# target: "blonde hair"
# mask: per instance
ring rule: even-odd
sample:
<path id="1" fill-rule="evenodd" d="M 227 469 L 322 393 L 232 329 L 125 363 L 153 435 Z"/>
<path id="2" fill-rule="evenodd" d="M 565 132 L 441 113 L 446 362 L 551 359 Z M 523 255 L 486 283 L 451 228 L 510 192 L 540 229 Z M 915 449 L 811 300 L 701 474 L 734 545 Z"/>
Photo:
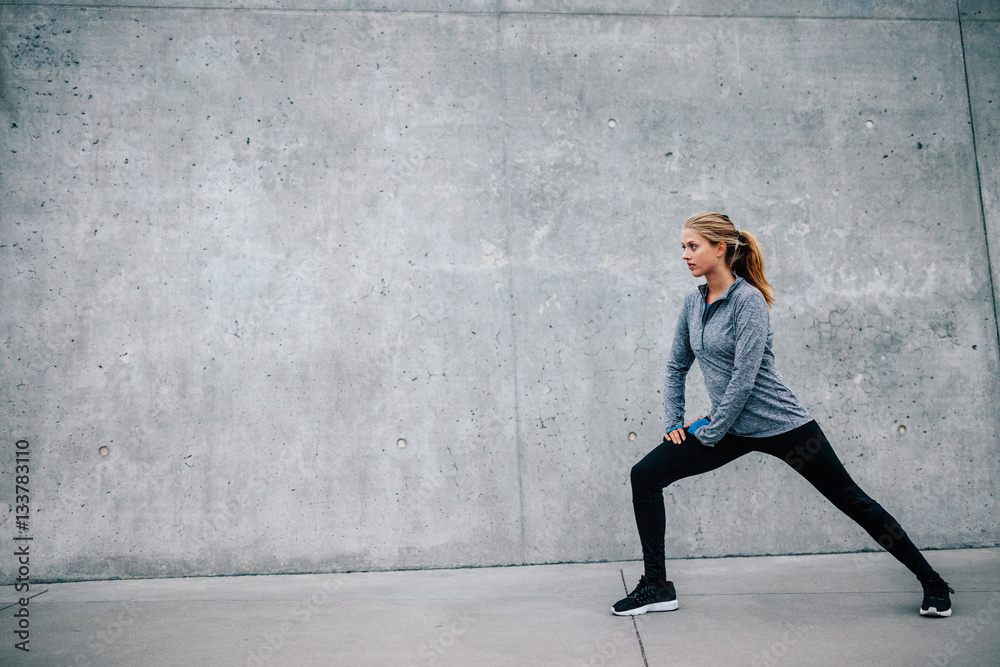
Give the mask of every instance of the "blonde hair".
<path id="1" fill-rule="evenodd" d="M 686 221 L 684 227 L 692 229 L 714 245 L 721 242 L 726 244 L 726 261 L 732 272 L 743 278 L 762 293 L 769 309 L 775 301 L 774 292 L 766 278 L 762 249 L 755 236 L 745 231 L 739 231 L 726 215 L 714 212 L 704 212 L 692 216 Z"/>

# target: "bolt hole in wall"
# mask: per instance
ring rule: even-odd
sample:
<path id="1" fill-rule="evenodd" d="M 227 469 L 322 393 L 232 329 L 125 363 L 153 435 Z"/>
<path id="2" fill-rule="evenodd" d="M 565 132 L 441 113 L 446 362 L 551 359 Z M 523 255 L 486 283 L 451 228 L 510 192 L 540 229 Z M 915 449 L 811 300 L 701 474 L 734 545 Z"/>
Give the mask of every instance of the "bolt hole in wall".
<path id="1" fill-rule="evenodd" d="M 907 431 L 907 427 L 905 425 L 901 425 L 897 428 L 897 432 L 901 435 L 905 435 Z"/>
<path id="2" fill-rule="evenodd" d="M 867 120 L 865 123 L 866 127 L 870 129 L 874 127 L 874 122 L 871 120 Z"/>
<path id="3" fill-rule="evenodd" d="M 406 440 L 402 438 L 401 438 L 397 440 L 396 444 L 398 448 L 405 448 L 408 444 Z"/>
<path id="4" fill-rule="evenodd" d="M 105 457 L 109 455 L 110 453 L 110 449 L 106 446 L 101 446 L 98 451 L 100 456 Z"/>
<path id="5" fill-rule="evenodd" d="M 634 432 L 630 432 L 628 435 L 628 440 L 631 441 L 635 441 L 638 435 Z"/>
<path id="6" fill-rule="evenodd" d="M 616 120 L 614 119 L 609 119 L 608 124 L 609 128 L 615 128 L 617 124 Z"/>

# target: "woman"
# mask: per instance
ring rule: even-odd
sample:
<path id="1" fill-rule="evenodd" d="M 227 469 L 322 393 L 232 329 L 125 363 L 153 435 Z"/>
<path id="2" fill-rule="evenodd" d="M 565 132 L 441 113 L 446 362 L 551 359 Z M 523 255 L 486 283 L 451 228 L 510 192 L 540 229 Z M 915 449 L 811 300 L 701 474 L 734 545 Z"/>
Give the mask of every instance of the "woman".
<path id="1" fill-rule="evenodd" d="M 753 235 L 738 231 L 727 216 L 717 213 L 702 213 L 687 219 L 682 234 L 683 258 L 694 277 L 705 277 L 706 283 L 688 295 L 680 314 L 666 372 L 664 391 L 666 434 L 662 443 L 632 468 L 631 477 L 634 510 L 643 552 L 645 573 L 634 590 L 612 608 L 617 616 L 678 609 L 673 583 L 666 580 L 664 548 L 665 518 L 662 489 L 685 477 L 710 471 L 753 451 L 765 453 L 786 461 L 833 504 L 864 528 L 871 536 L 917 576 L 925 590 L 920 615 L 942 617 L 951 615 L 950 589 L 905 534 L 895 519 L 859 488 L 846 471 L 818 425 L 785 384 L 774 363 L 769 312 L 774 293 L 766 280 L 761 249 Z M 695 358 L 699 362 L 713 407 L 709 416 L 683 425 L 685 377 Z"/>

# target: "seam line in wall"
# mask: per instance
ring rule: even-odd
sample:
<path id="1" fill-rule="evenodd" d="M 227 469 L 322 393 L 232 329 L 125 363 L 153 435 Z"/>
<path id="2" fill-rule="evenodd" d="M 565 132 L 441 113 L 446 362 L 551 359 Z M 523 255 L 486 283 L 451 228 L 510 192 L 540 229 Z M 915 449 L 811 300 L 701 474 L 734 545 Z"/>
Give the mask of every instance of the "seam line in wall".
<path id="1" fill-rule="evenodd" d="M 987 224 L 982 181 L 979 163 L 975 116 L 971 95 L 971 88 L 967 62 L 963 23 L 961 15 L 960 0 L 956 0 L 956 6 L 958 10 L 958 24 L 960 36 L 960 41 L 967 96 L 967 101 L 971 134 L 980 215 L 983 228 L 987 270 L 992 304 L 992 312 L 994 319 L 997 349 L 1000 354 L 1000 310 L 998 310 L 995 279 L 990 250 L 990 241 L 989 228 Z"/>
<path id="2" fill-rule="evenodd" d="M 498 89 L 501 117 L 498 128 L 501 135 L 504 198 L 503 203 L 503 210 L 506 221 L 507 242 L 506 247 L 507 254 L 510 334 L 511 338 L 511 353 L 510 360 L 512 368 L 514 426 L 517 469 L 518 501 L 519 505 L 518 511 L 520 534 L 520 563 L 526 563 L 526 536 L 525 519 L 523 450 L 519 415 L 520 389 L 518 371 L 518 338 L 517 334 L 515 277 L 513 247 L 513 224 L 511 210 L 511 191 L 508 137 L 508 111 L 506 81 L 504 69 L 503 40 L 503 12 L 496 12 L 496 43 L 499 81 Z"/>

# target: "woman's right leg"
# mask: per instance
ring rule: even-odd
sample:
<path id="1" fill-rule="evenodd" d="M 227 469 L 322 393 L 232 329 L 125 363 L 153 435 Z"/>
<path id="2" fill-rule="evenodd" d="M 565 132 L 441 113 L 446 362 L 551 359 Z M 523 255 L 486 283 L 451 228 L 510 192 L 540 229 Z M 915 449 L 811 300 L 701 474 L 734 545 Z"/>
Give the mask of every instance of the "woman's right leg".
<path id="1" fill-rule="evenodd" d="M 681 479 L 713 470 L 747 453 L 749 449 L 735 445 L 729 437 L 725 437 L 713 447 L 704 446 L 695 437 L 688 434 L 685 441 L 677 445 L 666 439 L 634 466 L 631 471 L 631 481 L 634 512 L 642 548 L 646 578 L 655 581 L 665 579 L 665 513 L 662 490 L 670 484 Z"/>

